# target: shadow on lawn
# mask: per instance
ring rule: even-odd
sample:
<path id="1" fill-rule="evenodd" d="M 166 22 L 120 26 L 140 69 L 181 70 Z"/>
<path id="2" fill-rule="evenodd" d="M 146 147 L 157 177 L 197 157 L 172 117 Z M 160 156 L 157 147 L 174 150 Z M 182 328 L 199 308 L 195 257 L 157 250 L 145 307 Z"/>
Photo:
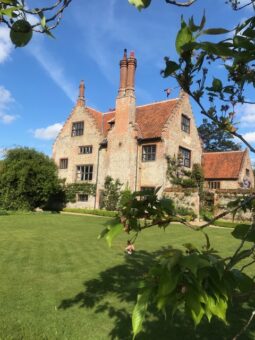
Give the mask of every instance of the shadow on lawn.
<path id="1" fill-rule="evenodd" d="M 94 308 L 96 313 L 107 313 L 109 317 L 114 319 L 114 327 L 108 335 L 108 339 L 116 339 L 127 340 L 132 339 L 131 326 L 131 318 L 130 313 L 122 306 L 128 303 L 135 304 L 136 298 L 136 291 L 135 284 L 132 284 L 131 279 L 139 280 L 146 271 L 146 268 L 153 263 L 155 257 L 159 252 L 150 253 L 143 251 L 139 251 L 130 256 L 125 256 L 125 263 L 108 269 L 100 273 L 98 279 L 92 279 L 84 282 L 84 291 L 79 293 L 73 298 L 63 300 L 58 308 L 62 309 L 66 309 L 76 305 L 82 308 Z M 255 301 L 252 299 L 246 307 L 236 304 L 230 307 L 227 318 L 231 326 L 227 327 L 220 321 L 216 319 L 212 320 L 211 324 L 205 321 L 200 324 L 195 331 L 192 321 L 180 313 L 175 315 L 173 319 L 166 319 L 152 308 L 144 324 L 144 331 L 137 336 L 137 340 L 169 339 L 174 340 L 180 339 L 221 340 L 228 340 L 233 338 L 243 327 L 246 323 L 254 309 Z M 254 339 L 255 329 L 254 321 L 253 325 L 249 327 L 245 334 L 237 339 Z M 112 299 L 114 295 L 118 302 L 110 303 L 107 298 Z"/>

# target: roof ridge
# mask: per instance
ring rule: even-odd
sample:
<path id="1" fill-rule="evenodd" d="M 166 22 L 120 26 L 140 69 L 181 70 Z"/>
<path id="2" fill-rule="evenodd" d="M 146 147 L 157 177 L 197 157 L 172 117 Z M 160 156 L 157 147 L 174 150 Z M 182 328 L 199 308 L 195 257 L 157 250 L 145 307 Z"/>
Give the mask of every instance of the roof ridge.
<path id="1" fill-rule="evenodd" d="M 157 101 L 152 103 L 141 105 L 136 106 L 136 108 L 138 108 L 146 106 L 154 105 L 158 104 L 163 103 L 174 101 L 180 100 L 180 98 L 171 98 L 173 99 L 169 99 L 161 101 Z"/>
<path id="2" fill-rule="evenodd" d="M 91 107 L 87 106 L 85 106 L 85 110 L 87 107 L 87 109 L 92 110 L 98 113 L 103 114 L 102 112 L 95 109 Z"/>
<path id="3" fill-rule="evenodd" d="M 229 151 L 212 151 L 202 152 L 202 154 L 212 154 L 221 153 L 219 154 L 226 153 L 236 153 L 240 152 L 238 153 L 243 153 L 247 150 L 231 150 Z"/>

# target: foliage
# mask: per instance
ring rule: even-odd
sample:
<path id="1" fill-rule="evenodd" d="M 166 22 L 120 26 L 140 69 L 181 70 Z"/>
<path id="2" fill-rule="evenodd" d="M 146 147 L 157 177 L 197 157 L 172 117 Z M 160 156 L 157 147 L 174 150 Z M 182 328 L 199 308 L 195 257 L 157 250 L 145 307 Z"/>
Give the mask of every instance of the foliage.
<path id="1" fill-rule="evenodd" d="M 225 211 L 199 227 L 195 227 L 184 218 L 179 217 L 180 222 L 196 231 L 201 231 L 212 223 L 230 213 L 234 215 L 241 209 L 250 210 L 253 217 L 251 225 L 235 227 L 232 236 L 240 240 L 240 244 L 231 256 L 222 259 L 211 247 L 209 237 L 204 233 L 206 240 L 206 245 L 200 250 L 190 244 L 186 245 L 186 255 L 178 249 L 165 250 L 155 265 L 151 267 L 146 277 L 141 283 L 136 305 L 133 311 L 132 322 L 134 338 L 142 329 L 142 325 L 148 309 L 151 304 L 155 305 L 158 310 L 166 314 L 169 306 L 172 310 L 172 314 L 183 307 L 186 314 L 190 315 L 197 326 L 205 316 L 210 321 L 215 316 L 226 322 L 226 312 L 233 297 L 240 295 L 247 300 L 253 294 L 255 286 L 254 278 L 244 275 L 243 270 L 255 263 L 255 209 L 254 204 L 255 194 L 250 196 L 240 199 L 227 207 Z M 173 77 L 181 88 L 197 103 L 202 113 L 217 129 L 227 132 L 222 134 L 224 138 L 230 134 L 238 138 L 249 147 L 251 151 L 255 152 L 253 146 L 239 133 L 236 118 L 236 110 L 237 104 L 252 103 L 244 96 L 249 85 L 255 87 L 254 41 L 255 17 L 253 16 L 240 23 L 231 31 L 224 28 L 206 28 L 206 18 L 204 14 L 199 24 L 195 23 L 192 16 L 187 22 L 182 17 L 181 26 L 176 37 L 176 50 L 179 56 L 177 61 L 165 58 L 166 66 L 162 73 L 164 77 Z M 173 205 L 169 211 L 164 210 L 165 205 L 154 194 L 143 196 L 136 192 L 121 210 L 121 221 L 126 232 L 135 232 L 134 241 L 139 233 L 145 229 L 157 226 L 167 227 L 177 216 Z M 167 178 L 175 185 L 183 184 L 182 180 L 191 178 L 191 174 L 185 174 L 181 168 L 179 160 L 167 158 L 168 163 Z M 101 237 L 105 236 L 113 240 L 121 231 L 121 227 L 117 225 L 102 232 Z M 214 76 L 213 67 L 221 65 L 225 71 L 224 82 Z M 166 0 L 167 3 L 186 7 L 192 5 L 197 0 L 179 1 Z M 148 7 L 152 1 L 134 0 L 129 1 L 139 9 Z M 233 0 L 228 2 L 235 11 L 255 2 L 251 1 L 245 4 Z M 201 184 L 203 180 L 203 174 L 195 168 L 192 179 Z M 248 322 L 236 337 L 245 332 L 255 314 L 254 311 Z M 224 36 L 219 42 L 217 36 Z M 202 39 L 209 36 L 214 39 Z"/>
<path id="2" fill-rule="evenodd" d="M 110 211 L 98 209 L 94 209 L 76 208 L 63 208 L 63 211 L 66 212 L 78 213 L 95 215 L 99 216 L 112 217 L 117 217 L 118 213 L 115 211 Z"/>
<path id="3" fill-rule="evenodd" d="M 77 193 L 83 194 L 87 194 L 93 196 L 95 196 L 96 192 L 96 188 L 95 184 L 87 183 L 74 183 L 70 184 L 66 184 L 65 187 L 66 198 L 67 202 L 76 202 L 76 197 Z"/>
<path id="4" fill-rule="evenodd" d="M 101 207 L 107 210 L 113 211 L 117 210 L 118 203 L 120 198 L 120 190 L 122 185 L 119 180 L 120 179 L 113 180 L 112 176 L 107 176 L 105 179 L 103 192 L 102 193 L 102 205 Z"/>
<path id="5" fill-rule="evenodd" d="M 197 216 L 192 209 L 188 208 L 184 206 L 177 206 L 175 210 L 176 215 L 183 216 L 181 217 L 185 216 L 187 219 L 188 220 L 193 220 L 198 217 Z"/>
<path id="6" fill-rule="evenodd" d="M 228 304 L 235 291 L 245 293 L 254 286 L 251 278 L 243 273 L 239 270 L 230 268 L 225 262 L 211 247 L 206 235 L 207 243 L 204 247 L 204 250 L 200 251 L 191 244 L 185 244 L 186 254 L 178 249 L 168 248 L 159 259 L 157 264 L 151 268 L 149 272 L 143 281 L 138 296 L 137 303 L 133 311 L 132 321 L 134 337 L 141 331 L 144 318 L 150 303 L 155 304 L 159 312 L 165 313 L 168 305 L 170 306 L 172 315 L 184 307 L 186 313 L 192 318 L 195 325 L 198 325 L 205 316 L 209 322 L 214 315 L 226 323 L 226 313 Z M 241 286 L 241 280 L 246 283 Z"/>
<path id="7" fill-rule="evenodd" d="M 203 147 L 205 151 L 225 151 L 238 150 L 242 149 L 240 144 L 233 141 L 234 137 L 233 136 L 230 132 L 222 130 L 218 126 L 213 123 L 208 122 L 208 119 L 203 119 L 203 123 L 198 127 L 198 131 L 201 138 L 203 142 Z"/>
<path id="8" fill-rule="evenodd" d="M 0 208 L 8 210 L 32 210 L 38 207 L 45 209 L 60 209 L 65 199 L 63 189 L 63 184 L 58 178 L 56 165 L 49 157 L 33 149 L 25 148 L 17 148 L 8 150 L 2 163 L 0 174 Z"/>
<path id="9" fill-rule="evenodd" d="M 122 209 L 122 208 L 130 199 L 132 195 L 132 194 L 131 190 L 127 187 L 122 191 L 121 190 L 120 197 L 118 204 L 118 209 Z"/>
<path id="10" fill-rule="evenodd" d="M 51 31 L 58 26 L 62 18 L 63 12 L 68 6 L 72 0 L 58 0 L 54 2 L 51 0 L 52 4 L 51 5 L 39 8 L 28 8 L 27 2 L 26 4 L 24 0 L 2 0 L 0 3 L 0 22 L 6 25 L 10 30 L 10 38 L 13 44 L 17 47 L 22 47 L 28 44 L 31 39 L 34 32 L 40 32 L 53 37 Z"/>
<path id="11" fill-rule="evenodd" d="M 175 156 L 173 157 L 168 156 L 166 157 L 167 163 L 167 170 L 166 175 L 171 184 L 182 187 L 183 188 L 199 188 L 200 192 L 201 191 L 203 190 L 203 185 L 204 179 L 203 172 L 202 168 L 200 164 L 193 164 L 192 170 L 190 171 L 185 168 L 182 164 L 180 157 L 176 158 Z"/>

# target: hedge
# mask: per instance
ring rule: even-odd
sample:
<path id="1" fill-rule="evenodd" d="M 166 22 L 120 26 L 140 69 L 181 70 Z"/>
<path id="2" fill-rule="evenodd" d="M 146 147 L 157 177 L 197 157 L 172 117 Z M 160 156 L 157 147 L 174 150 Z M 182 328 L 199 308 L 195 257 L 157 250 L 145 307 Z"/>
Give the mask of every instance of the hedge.
<path id="1" fill-rule="evenodd" d="M 64 212 L 79 213 L 84 214 L 88 214 L 100 216 L 111 217 L 115 217 L 119 214 L 115 211 L 111 211 L 96 209 L 91 209 L 73 208 L 64 208 L 63 211 Z"/>

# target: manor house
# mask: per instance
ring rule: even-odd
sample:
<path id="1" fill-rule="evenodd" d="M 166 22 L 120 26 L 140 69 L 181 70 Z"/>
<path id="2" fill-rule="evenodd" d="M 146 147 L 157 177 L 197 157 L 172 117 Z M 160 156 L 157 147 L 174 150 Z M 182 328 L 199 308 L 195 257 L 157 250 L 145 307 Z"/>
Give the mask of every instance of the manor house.
<path id="1" fill-rule="evenodd" d="M 120 82 L 114 110 L 104 113 L 95 110 L 86 105 L 84 81 L 80 82 L 79 95 L 75 107 L 66 121 L 53 146 L 53 157 L 59 168 L 59 176 L 66 179 L 66 183 L 81 183 L 88 182 L 96 185 L 96 197 L 81 193 L 77 193 L 77 201 L 73 206 L 80 207 L 99 207 L 100 192 L 103 188 L 105 177 L 109 175 L 115 179 L 119 179 L 123 186 L 128 186 L 132 191 L 147 188 L 161 187 L 161 192 L 172 185 L 166 179 L 167 162 L 166 157 L 179 156 L 184 167 L 191 170 L 194 163 L 202 163 L 202 148 L 188 96 L 182 90 L 178 98 L 161 101 L 139 106 L 136 105 L 135 86 L 135 76 L 137 61 L 132 51 L 128 57 L 125 49 L 124 55 L 120 63 Z M 212 178 L 207 181 L 219 182 L 220 178 Z M 248 171 L 252 172 L 251 167 L 247 162 Z M 205 156 L 203 163 L 207 162 Z"/>

